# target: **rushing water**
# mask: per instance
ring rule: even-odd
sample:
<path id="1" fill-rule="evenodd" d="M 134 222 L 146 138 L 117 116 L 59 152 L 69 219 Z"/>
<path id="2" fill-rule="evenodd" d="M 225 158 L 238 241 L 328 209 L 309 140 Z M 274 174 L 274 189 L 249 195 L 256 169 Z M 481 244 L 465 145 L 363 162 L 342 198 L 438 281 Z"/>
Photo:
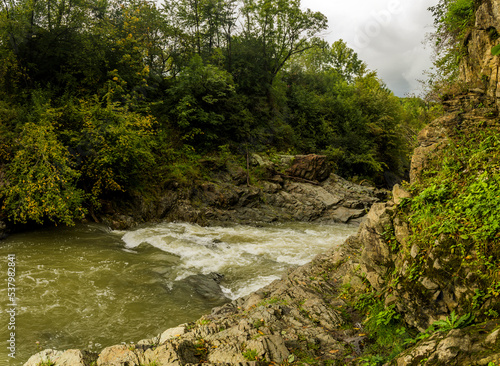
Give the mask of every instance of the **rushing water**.
<path id="1" fill-rule="evenodd" d="M 357 227 L 344 225 L 282 224 L 262 226 L 204 227 L 189 224 L 171 223 L 152 226 L 128 232 L 109 231 L 104 227 L 95 225 L 50 229 L 14 235 L 0 242 L 0 345 L 0 365 L 21 365 L 38 349 L 51 348 L 55 349 L 84 348 L 98 351 L 106 346 L 152 337 L 166 329 L 182 323 L 195 320 L 212 308 L 230 300 L 200 291 L 198 281 L 191 280 L 193 275 L 216 273 L 223 275 L 220 285 L 224 294 L 232 299 L 245 295 L 279 278 L 289 266 L 307 263 L 317 254 L 339 244 L 356 231 Z M 17 303 L 15 320 L 16 356 L 15 361 L 8 357 L 9 322 L 7 288 L 8 254 L 15 254 Z"/>

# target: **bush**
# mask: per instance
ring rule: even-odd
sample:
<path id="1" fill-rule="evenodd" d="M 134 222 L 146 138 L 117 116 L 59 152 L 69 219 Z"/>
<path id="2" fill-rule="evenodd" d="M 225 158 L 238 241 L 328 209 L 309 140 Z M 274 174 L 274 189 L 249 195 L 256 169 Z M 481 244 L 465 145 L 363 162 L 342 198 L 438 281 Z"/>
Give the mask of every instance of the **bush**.
<path id="1" fill-rule="evenodd" d="M 74 169 L 68 152 L 57 138 L 53 128 L 46 119 L 42 119 L 38 124 L 32 123 L 25 124 L 16 152 L 7 169 L 5 178 L 6 182 L 0 193 L 4 200 L 2 209 L 6 211 L 8 218 L 15 223 L 25 223 L 31 220 L 41 224 L 47 219 L 56 223 L 60 222 L 71 226 L 75 219 L 83 218 L 86 212 L 82 207 L 85 194 L 75 186 L 81 174 Z"/>

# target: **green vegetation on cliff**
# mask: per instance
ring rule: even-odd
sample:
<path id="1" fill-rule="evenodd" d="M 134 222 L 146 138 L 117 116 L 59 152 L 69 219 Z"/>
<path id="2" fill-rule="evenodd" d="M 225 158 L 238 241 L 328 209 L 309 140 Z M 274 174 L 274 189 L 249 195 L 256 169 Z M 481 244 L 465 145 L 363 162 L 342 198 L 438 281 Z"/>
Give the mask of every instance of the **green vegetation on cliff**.
<path id="1" fill-rule="evenodd" d="M 491 317 L 498 318 L 500 314 L 500 303 L 488 301 L 500 296 L 500 216 L 498 210 L 500 203 L 500 142 L 497 128 L 480 129 L 471 133 L 461 133 L 442 150 L 437 153 L 427 171 L 423 174 L 422 181 L 412 186 L 411 191 L 414 197 L 404 204 L 409 205 L 409 222 L 413 232 L 410 241 L 419 247 L 420 252 L 408 273 L 410 279 L 417 279 L 432 267 L 433 256 L 428 256 L 435 251 L 440 258 L 443 266 L 440 270 L 448 273 L 451 277 L 469 285 L 474 284 L 475 294 L 464 308 L 470 311 L 476 310 L 476 317 L 486 318 Z M 451 254 L 455 256 L 453 261 L 444 261 Z"/>
<path id="2" fill-rule="evenodd" d="M 390 172 L 398 177 L 404 177 L 409 166 L 408 157 L 415 133 L 426 121 L 427 105 L 416 98 L 398 99 L 342 40 L 329 45 L 318 37 L 326 28 L 327 20 L 321 13 L 301 9 L 300 1 L 232 0 L 167 1 L 160 7 L 148 1 L 24 1 L 0 3 L 0 166 L 5 175 L 1 183 L 2 216 L 14 222 L 47 221 L 69 223 L 87 213 L 96 214 L 103 197 L 124 199 L 134 193 L 160 189 L 168 181 L 192 182 L 200 174 L 196 167 L 198 157 L 219 154 L 221 150 L 241 158 L 249 152 L 280 151 L 327 154 L 340 175 L 366 177 L 379 184 L 384 184 L 384 173 Z M 65 205 L 55 208 L 54 203 L 63 201 Z"/>
<path id="3" fill-rule="evenodd" d="M 438 97 L 452 93 L 460 92 L 459 67 L 460 63 L 467 54 L 466 45 L 466 39 L 470 34 L 471 29 L 474 27 L 475 13 L 482 1 L 483 0 L 440 0 L 437 5 L 429 8 L 434 18 L 435 32 L 430 36 L 430 40 L 433 44 L 435 52 L 434 68 L 429 74 L 429 96 L 434 99 Z"/>

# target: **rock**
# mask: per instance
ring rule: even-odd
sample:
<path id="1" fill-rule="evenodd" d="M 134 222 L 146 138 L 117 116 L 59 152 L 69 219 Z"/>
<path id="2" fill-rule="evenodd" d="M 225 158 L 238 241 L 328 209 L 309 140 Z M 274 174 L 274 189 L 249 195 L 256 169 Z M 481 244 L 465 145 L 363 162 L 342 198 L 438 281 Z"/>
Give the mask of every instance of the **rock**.
<path id="1" fill-rule="evenodd" d="M 393 200 L 396 205 L 398 205 L 406 198 L 411 198 L 411 194 L 400 186 L 399 184 L 395 184 L 393 188 Z"/>
<path id="2" fill-rule="evenodd" d="M 316 155 L 297 155 L 294 160 L 291 167 L 286 170 L 286 174 L 293 177 L 296 177 L 312 181 L 318 181 L 320 182 L 326 180 L 329 176 L 332 170 L 330 165 L 328 163 L 326 156 Z"/>
<path id="3" fill-rule="evenodd" d="M 193 363 L 198 364 L 200 360 L 195 354 L 197 351 L 196 345 L 191 341 L 174 339 L 176 340 L 170 340 L 153 349 L 149 349 L 144 352 L 144 364 L 155 362 L 160 365 L 179 366 L 183 366 L 188 363 Z"/>
<path id="4" fill-rule="evenodd" d="M 215 301 L 227 301 L 227 297 L 223 292 L 219 284 L 221 275 L 213 274 L 214 273 L 207 275 L 199 274 L 190 276 L 179 282 L 188 284 L 198 294 L 204 298 L 208 300 Z"/>
<path id="5" fill-rule="evenodd" d="M 498 44 L 497 40 L 493 35 L 493 31 L 499 31 L 498 20 L 500 17 L 500 5 L 497 0 L 486 0 L 481 3 L 475 15 L 475 25 L 464 42 L 467 49 L 466 53 L 467 57 L 464 57 L 460 66 L 460 75 L 462 80 L 477 88 L 484 90 L 489 97 L 496 98 L 500 98 L 500 93 L 498 86 L 500 80 L 499 76 L 500 58 L 491 54 L 492 47 Z"/>
<path id="6" fill-rule="evenodd" d="M 277 363 L 281 363 L 289 357 L 289 352 L 282 337 L 275 335 L 269 335 L 250 340 L 247 344 L 246 348 L 250 350 L 255 350 L 260 360 L 261 359 L 265 359 L 272 360 Z"/>
<path id="7" fill-rule="evenodd" d="M 108 347 L 101 352 L 99 357 L 97 361 L 97 366 L 121 366 L 125 365 L 130 366 L 140 366 L 141 361 L 135 351 L 134 346 L 120 345 Z"/>
<path id="8" fill-rule="evenodd" d="M 90 352 L 73 349 L 67 350 L 63 352 L 50 349 L 47 349 L 36 354 L 31 357 L 23 366 L 38 366 L 44 362 L 51 361 L 56 366 L 89 366 L 98 359 L 98 354 Z"/>
<path id="9" fill-rule="evenodd" d="M 439 288 L 439 285 L 438 285 L 432 281 L 432 280 L 427 277 L 423 278 L 420 281 L 425 288 L 429 290 L 435 290 Z"/>
<path id="10" fill-rule="evenodd" d="M 180 327 L 171 328 L 163 332 L 160 336 L 159 341 L 158 343 L 161 344 L 165 343 L 167 340 L 175 338 L 180 336 L 186 333 L 186 327 L 182 326 L 178 326 Z"/>
<path id="11" fill-rule="evenodd" d="M 256 153 L 250 155 L 250 163 L 255 166 L 263 167 L 265 168 L 274 166 L 273 165 L 273 163 L 268 159 L 258 154 L 254 154 Z"/>
<path id="12" fill-rule="evenodd" d="M 408 239 L 410 234 L 409 229 L 408 223 L 403 220 L 398 216 L 396 216 L 393 221 L 394 227 L 394 234 L 397 241 L 402 244 L 404 248 L 406 248 L 408 244 Z"/>
<path id="13" fill-rule="evenodd" d="M 57 358 L 64 353 L 61 351 L 54 350 L 50 349 L 46 349 L 30 357 L 26 363 L 25 362 L 24 366 L 37 366 L 41 363 L 45 361 L 55 361 L 56 357 Z"/>
<path id="14" fill-rule="evenodd" d="M 410 254 L 412 258 L 416 258 L 418 255 L 420 251 L 419 245 L 415 244 L 411 247 L 411 251 Z"/>
<path id="15" fill-rule="evenodd" d="M 485 342 L 485 344 L 492 345 L 496 344 L 498 342 L 500 333 L 500 329 L 497 329 L 486 337 Z"/>
<path id="16" fill-rule="evenodd" d="M 340 207 L 335 210 L 334 210 L 330 216 L 331 219 L 336 222 L 347 223 L 353 220 L 365 215 L 366 213 L 364 209 L 359 210 L 342 207 Z"/>
<path id="17" fill-rule="evenodd" d="M 446 129 L 442 127 L 442 121 L 445 119 L 455 120 L 455 116 L 445 116 L 440 119 L 434 121 L 423 129 L 418 135 L 419 146 L 415 150 L 412 157 L 410 172 L 410 183 L 416 182 L 427 166 L 429 158 L 446 140 Z"/>

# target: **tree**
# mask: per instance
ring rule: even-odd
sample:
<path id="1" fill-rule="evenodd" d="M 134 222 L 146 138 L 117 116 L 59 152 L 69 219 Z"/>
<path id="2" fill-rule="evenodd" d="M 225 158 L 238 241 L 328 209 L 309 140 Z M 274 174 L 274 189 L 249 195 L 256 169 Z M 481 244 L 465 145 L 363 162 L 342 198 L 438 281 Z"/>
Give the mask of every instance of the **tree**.
<path id="1" fill-rule="evenodd" d="M 278 73 L 292 56 L 299 54 L 314 46 L 316 42 L 310 42 L 314 37 L 327 28 L 327 18 L 322 14 L 308 9 L 304 11 L 300 7 L 300 0 L 243 0 L 242 13 L 243 20 L 241 42 L 246 51 L 253 48 L 261 62 L 259 63 L 260 69 L 254 71 L 261 74 L 260 79 L 265 83 L 264 88 L 268 92 L 274 79 Z M 255 74 L 250 77 L 255 78 Z"/>
<path id="2" fill-rule="evenodd" d="M 327 65 L 334 70 L 339 73 L 341 77 L 349 83 L 353 82 L 356 77 L 362 77 L 367 71 L 367 67 L 365 63 L 358 59 L 358 55 L 350 48 L 347 45 L 342 39 L 340 39 L 332 44 L 330 53 Z"/>
<path id="3" fill-rule="evenodd" d="M 73 121 L 75 127 L 60 132 L 74 159 L 81 174 L 81 184 L 87 193 L 93 208 L 99 208 L 102 195 L 114 192 L 123 192 L 140 188 L 142 183 L 146 181 L 155 162 L 154 150 L 156 146 L 154 138 L 155 119 L 149 114 L 144 115 L 131 111 L 125 106 L 111 100 L 94 96 L 78 103 L 61 108 L 63 119 Z"/>
<path id="4" fill-rule="evenodd" d="M 437 95 L 442 94 L 451 85 L 457 82 L 459 74 L 459 64 L 466 51 L 464 41 L 467 34 L 474 25 L 475 17 L 475 13 L 481 1 L 473 0 L 440 0 L 437 5 L 429 8 L 434 18 L 434 24 L 436 31 L 429 37 L 434 47 L 435 53 L 434 67 L 433 71 L 429 73 L 430 95 Z"/>
<path id="5" fill-rule="evenodd" d="M 2 209 L 6 211 L 8 218 L 15 223 L 25 223 L 29 221 L 34 221 L 40 224 L 47 220 L 68 225 L 72 225 L 75 219 L 82 219 L 86 212 L 82 206 L 85 196 L 83 191 L 77 188 L 77 182 L 80 174 L 74 167 L 66 148 L 58 141 L 50 120 L 54 111 L 49 109 L 43 114 L 39 123 L 29 123 L 25 124 L 16 153 L 9 165 L 6 174 L 6 184 L 1 190 L 0 195 L 3 199 Z"/>
<path id="6" fill-rule="evenodd" d="M 180 138 L 187 143 L 205 148 L 223 145 L 223 140 L 234 134 L 234 129 L 238 127 L 230 124 L 231 115 L 239 110 L 233 106 L 236 102 L 235 87 L 232 77 L 228 72 L 209 64 L 204 64 L 200 56 L 194 56 L 188 67 L 176 78 L 174 86 L 169 90 L 169 94 L 164 107 L 169 116 L 169 121 L 175 124 L 174 128 L 180 132 Z"/>

